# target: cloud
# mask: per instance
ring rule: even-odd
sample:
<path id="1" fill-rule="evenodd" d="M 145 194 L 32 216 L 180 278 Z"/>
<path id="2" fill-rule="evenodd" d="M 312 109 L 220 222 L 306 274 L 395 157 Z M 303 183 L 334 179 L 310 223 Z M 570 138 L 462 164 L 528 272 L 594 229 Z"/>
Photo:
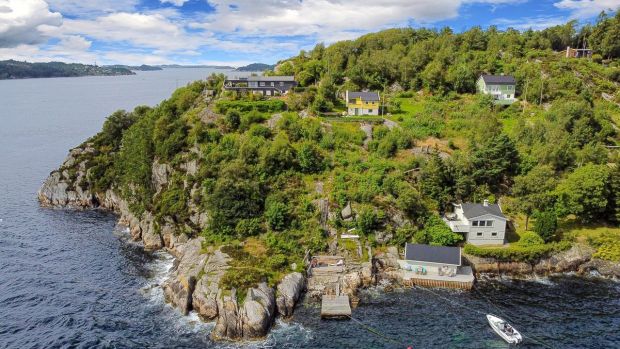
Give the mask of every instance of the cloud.
<path id="1" fill-rule="evenodd" d="M 61 29 L 64 34 L 78 34 L 107 42 L 122 42 L 143 48 L 148 48 L 166 51 L 172 51 L 195 48 L 200 45 L 200 37 L 188 35 L 181 26 L 173 22 L 160 14 L 148 14 L 119 12 L 99 17 L 93 20 L 78 19 L 74 20 L 66 20 Z"/>
<path id="2" fill-rule="evenodd" d="M 136 7 L 140 2 L 140 0 L 47 0 L 53 10 L 58 11 L 66 15 L 70 15 L 84 17 L 86 16 L 91 17 L 107 13 L 120 12 L 128 12 L 135 11 Z"/>
<path id="3" fill-rule="evenodd" d="M 42 0 L 0 0 L 0 47 L 15 47 L 24 44 L 37 44 L 47 41 L 47 36 L 45 32 L 48 27 L 59 27 L 62 23 L 62 14 L 55 12 L 51 12 L 46 2 Z"/>
<path id="4" fill-rule="evenodd" d="M 591 18 L 596 16 L 603 11 L 617 11 L 620 7 L 620 0 L 562 0 L 553 4 L 554 6 L 560 9 L 572 11 L 571 18 Z"/>
<path id="5" fill-rule="evenodd" d="M 516 19 L 498 18 L 493 20 L 491 24 L 496 25 L 500 28 L 511 28 L 519 30 L 526 30 L 530 29 L 535 30 L 541 30 L 550 27 L 558 25 L 565 24 L 567 20 L 563 17 L 552 17 L 541 16 L 537 17 L 529 17 Z"/>
<path id="6" fill-rule="evenodd" d="M 189 1 L 190 0 L 160 0 L 160 1 L 162 4 L 167 3 L 169 3 L 176 6 L 180 7 L 184 5 L 185 3 Z"/>

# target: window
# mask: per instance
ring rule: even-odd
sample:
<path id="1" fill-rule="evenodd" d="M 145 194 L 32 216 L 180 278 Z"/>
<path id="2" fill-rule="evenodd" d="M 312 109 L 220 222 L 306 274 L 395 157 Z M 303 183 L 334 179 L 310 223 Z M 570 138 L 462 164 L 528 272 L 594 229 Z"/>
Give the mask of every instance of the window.
<path id="1" fill-rule="evenodd" d="M 279 86 L 284 86 L 284 82 L 280 81 L 282 82 L 279 82 Z"/>
<path id="2" fill-rule="evenodd" d="M 477 226 L 479 225 L 479 221 L 472 221 L 472 226 L 478 227 Z"/>
<path id="3" fill-rule="evenodd" d="M 275 84 L 274 82 L 271 82 L 271 85 L 272 87 L 276 85 Z"/>
<path id="4" fill-rule="evenodd" d="M 486 222 L 486 226 L 488 227 L 492 227 L 493 225 L 493 221 L 491 220 L 487 220 Z"/>
<path id="5" fill-rule="evenodd" d="M 499 234 L 496 232 L 494 232 L 490 234 L 494 237 L 495 237 Z"/>
<path id="6" fill-rule="evenodd" d="M 479 232 L 475 235 L 478 237 L 482 237 L 483 233 L 481 232 Z"/>
<path id="7" fill-rule="evenodd" d="M 261 82 L 260 81 L 259 86 L 265 86 L 265 82 Z"/>

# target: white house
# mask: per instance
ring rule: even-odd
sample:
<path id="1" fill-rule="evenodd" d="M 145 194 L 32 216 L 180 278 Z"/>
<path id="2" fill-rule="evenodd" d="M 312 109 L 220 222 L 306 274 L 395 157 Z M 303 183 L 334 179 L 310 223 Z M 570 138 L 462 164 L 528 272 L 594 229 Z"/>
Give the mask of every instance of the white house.
<path id="1" fill-rule="evenodd" d="M 499 245 L 504 244 L 507 219 L 502 212 L 501 207 L 497 204 L 489 204 L 486 199 L 483 204 L 474 203 L 453 204 L 454 208 L 454 212 L 445 214 L 444 220 L 453 232 L 464 234 L 467 242 L 476 245 Z"/>
<path id="2" fill-rule="evenodd" d="M 503 75 L 481 75 L 476 84 L 478 92 L 491 95 L 494 99 L 496 104 L 504 104 L 506 105 L 511 104 L 516 101 L 515 95 L 516 87 L 516 81 L 513 76 Z"/>

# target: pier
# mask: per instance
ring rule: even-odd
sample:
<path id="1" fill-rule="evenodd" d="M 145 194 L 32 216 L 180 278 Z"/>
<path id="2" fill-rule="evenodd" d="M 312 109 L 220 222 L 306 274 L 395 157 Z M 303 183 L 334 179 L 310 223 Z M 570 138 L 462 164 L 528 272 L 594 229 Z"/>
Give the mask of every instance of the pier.
<path id="1" fill-rule="evenodd" d="M 347 319 L 351 317 L 351 310 L 349 296 L 347 295 L 322 295 L 321 318 L 326 319 Z"/>

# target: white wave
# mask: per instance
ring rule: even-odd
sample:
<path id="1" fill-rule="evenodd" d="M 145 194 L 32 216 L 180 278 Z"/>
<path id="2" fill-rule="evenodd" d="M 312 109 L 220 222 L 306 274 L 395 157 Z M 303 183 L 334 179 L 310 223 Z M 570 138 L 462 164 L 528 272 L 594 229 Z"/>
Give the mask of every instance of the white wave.
<path id="1" fill-rule="evenodd" d="M 174 262 L 174 257 L 168 253 L 163 251 L 157 251 L 153 253 L 154 260 L 146 266 L 151 272 L 151 277 L 147 279 L 145 285 L 140 290 L 143 295 L 152 303 L 161 304 L 165 304 L 163 290 L 161 285 L 170 277 L 170 272 Z"/>

